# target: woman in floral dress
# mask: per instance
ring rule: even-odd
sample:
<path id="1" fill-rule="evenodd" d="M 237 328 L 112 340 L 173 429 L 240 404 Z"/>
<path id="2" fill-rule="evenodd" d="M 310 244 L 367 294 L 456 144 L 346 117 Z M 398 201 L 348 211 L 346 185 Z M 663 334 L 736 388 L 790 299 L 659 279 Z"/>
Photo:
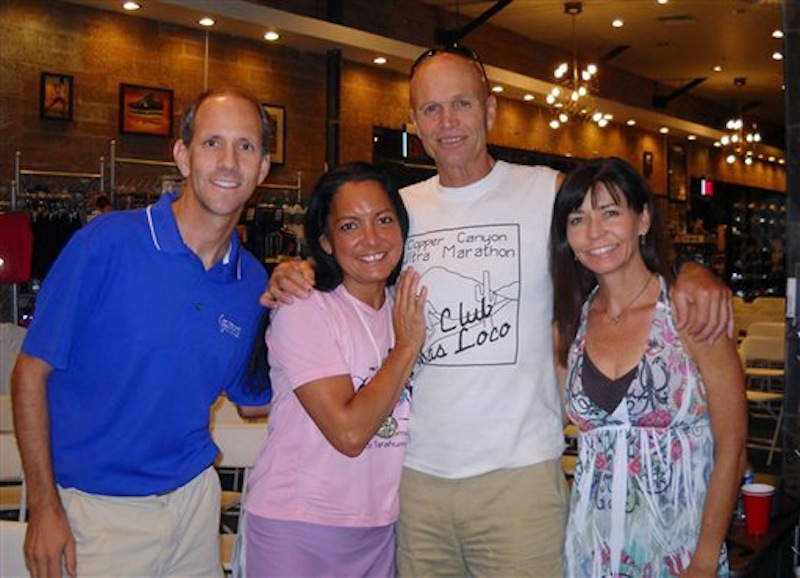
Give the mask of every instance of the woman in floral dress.
<path id="1" fill-rule="evenodd" d="M 565 551 L 565 575 L 572 577 L 725 576 L 728 571 L 724 542 L 744 465 L 747 417 L 742 371 L 734 343 L 725 336 L 714 342 L 697 342 L 677 331 L 670 304 L 666 238 L 647 185 L 631 166 L 618 159 L 603 159 L 583 164 L 567 176 L 555 203 L 551 234 L 551 264 L 556 294 L 555 318 L 557 361 L 566 368 L 565 399 L 567 415 L 579 428 L 579 456 L 573 484 Z"/>

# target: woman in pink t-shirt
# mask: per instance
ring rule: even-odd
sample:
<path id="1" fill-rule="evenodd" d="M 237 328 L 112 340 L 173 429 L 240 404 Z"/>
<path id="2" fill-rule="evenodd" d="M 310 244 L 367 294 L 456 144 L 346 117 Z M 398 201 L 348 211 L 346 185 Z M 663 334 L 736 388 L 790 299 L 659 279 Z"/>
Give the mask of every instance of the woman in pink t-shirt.
<path id="1" fill-rule="evenodd" d="M 408 432 L 411 375 L 425 336 L 424 309 L 426 290 L 419 287 L 419 275 L 411 270 L 399 273 L 409 219 L 398 192 L 386 172 L 366 163 L 354 163 L 329 171 L 317 184 L 310 199 L 305 222 L 306 240 L 316 265 L 315 288 L 308 298 L 273 311 L 266 336 L 273 400 L 270 411 L 267 440 L 250 477 L 246 510 L 246 572 L 248 576 L 394 576 L 394 523 L 398 514 L 398 490 Z M 393 293 L 387 290 L 399 278 Z"/>

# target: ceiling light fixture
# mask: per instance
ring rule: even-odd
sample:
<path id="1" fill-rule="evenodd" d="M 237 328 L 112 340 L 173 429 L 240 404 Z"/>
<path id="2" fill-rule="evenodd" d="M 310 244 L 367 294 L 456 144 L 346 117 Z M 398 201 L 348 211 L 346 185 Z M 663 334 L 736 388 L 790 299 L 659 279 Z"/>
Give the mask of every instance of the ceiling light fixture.
<path id="1" fill-rule="evenodd" d="M 582 120 L 590 119 L 602 127 L 607 126 L 611 116 L 596 111 L 593 101 L 593 93 L 597 93 L 597 65 L 589 64 L 582 69 L 578 65 L 575 25 L 575 18 L 582 13 L 582 2 L 565 2 L 563 11 L 571 17 L 572 31 L 572 59 L 571 63 L 564 62 L 558 65 L 553 73 L 557 84 L 546 97 L 552 119 L 549 124 L 554 129 L 558 129 L 563 124 L 573 119 Z"/>
<path id="2" fill-rule="evenodd" d="M 378 56 L 373 59 L 373 63 L 379 65 L 383 65 L 387 63 L 388 62 L 387 58 L 382 56 Z"/>
<path id="3" fill-rule="evenodd" d="M 784 36 L 783 30 L 777 29 L 772 32 L 772 37 L 776 39 L 782 39 Z"/>
<path id="4" fill-rule="evenodd" d="M 752 165 L 758 154 L 757 147 L 761 140 L 761 136 L 757 129 L 757 123 L 750 121 L 745 121 L 743 114 L 742 96 L 746 82 L 746 77 L 735 77 L 734 84 L 738 89 L 738 117 L 727 120 L 725 127 L 728 132 L 719 139 L 714 145 L 723 150 L 727 164 L 733 164 L 740 159 L 745 165 Z"/>
<path id="5" fill-rule="evenodd" d="M 140 9 L 141 7 L 139 3 L 132 1 L 127 1 L 123 3 L 123 9 L 129 11 L 134 11 Z"/>
<path id="6" fill-rule="evenodd" d="M 274 42 L 278 40 L 280 38 L 280 34 L 277 31 L 273 30 L 268 30 L 264 35 L 264 39 L 270 42 Z"/>
<path id="7" fill-rule="evenodd" d="M 535 99 L 534 95 L 529 93 L 526 93 L 523 98 L 526 101 L 531 101 Z"/>
<path id="8" fill-rule="evenodd" d="M 624 26 L 624 21 L 620 18 L 616 18 L 611 22 L 612 27 L 616 28 L 620 28 Z"/>
<path id="9" fill-rule="evenodd" d="M 202 17 L 198 22 L 201 26 L 208 27 L 214 26 L 215 22 L 213 18 L 209 17 Z"/>
<path id="10" fill-rule="evenodd" d="M 783 59 L 783 55 L 781 52 L 777 51 L 772 54 L 772 59 L 778 61 L 782 60 Z"/>

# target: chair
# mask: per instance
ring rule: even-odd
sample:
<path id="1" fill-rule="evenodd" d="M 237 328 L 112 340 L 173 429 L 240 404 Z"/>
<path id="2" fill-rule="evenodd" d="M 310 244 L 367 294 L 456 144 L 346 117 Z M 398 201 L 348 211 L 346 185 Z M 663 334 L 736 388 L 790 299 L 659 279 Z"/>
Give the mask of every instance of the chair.
<path id="1" fill-rule="evenodd" d="M 766 337 L 785 341 L 786 327 L 785 323 L 781 322 L 765 321 L 758 321 L 750 324 L 747 329 L 746 336 L 755 336 Z"/>
<path id="2" fill-rule="evenodd" d="M 750 416 L 759 419 L 765 419 L 775 423 L 770 433 L 764 436 L 755 432 L 759 431 L 751 426 L 748 429 L 748 447 L 768 450 L 766 465 L 770 466 L 775 452 L 780 450 L 777 446 L 783 418 L 784 393 L 753 390 L 747 389 L 746 397 L 750 411 Z"/>
<path id="3" fill-rule="evenodd" d="M 760 433 L 758 428 L 751 423 L 748 429 L 748 447 L 768 450 L 766 465 L 771 465 L 773 456 L 776 451 L 783 417 L 784 394 L 781 390 L 784 378 L 785 340 L 761 336 L 747 335 L 739 345 L 739 353 L 745 376 L 747 386 L 746 395 L 750 417 L 771 424 L 771 429 L 765 434 Z"/>
<path id="4" fill-rule="evenodd" d="M 29 574 L 26 568 L 24 558 L 23 547 L 27 526 L 24 522 L 5 520 L 0 520 L 0 575 L 4 578 L 27 578 Z"/>
<path id="5" fill-rule="evenodd" d="M 12 406 L 10 394 L 4 393 L 0 393 L 0 432 L 8 433 L 14 431 Z"/>
<path id="6" fill-rule="evenodd" d="M 237 518 L 237 529 L 222 520 L 220 526 L 221 531 L 220 542 L 221 556 L 223 568 L 228 574 L 231 570 L 231 557 L 234 547 L 235 535 L 238 528 L 238 522 L 241 518 L 241 508 L 246 496 L 249 472 L 264 443 L 267 433 L 266 423 L 242 423 L 235 424 L 221 423 L 212 425 L 212 436 L 221 451 L 217 464 L 217 468 L 234 468 L 243 470 L 241 491 L 223 491 L 221 502 L 221 514 L 235 514 Z"/>
<path id="7" fill-rule="evenodd" d="M 756 388 L 762 390 L 770 390 L 782 387 L 783 380 L 785 373 L 785 340 L 762 336 L 752 336 L 748 335 L 739 343 L 738 350 L 744 371 L 748 389 Z"/>
<path id="8" fill-rule="evenodd" d="M 26 328 L 10 323 L 0 323 L 0 393 L 8 394 L 10 390 L 10 377 L 17 357 L 20 351 L 21 345 L 27 332 Z"/>
<path id="9" fill-rule="evenodd" d="M 221 462 L 217 464 L 217 468 L 223 476 L 230 472 L 233 476 L 231 482 L 232 490 L 223 489 L 221 509 L 222 513 L 236 512 L 240 504 L 241 498 L 241 493 L 238 489 L 247 482 L 239 478 L 252 463 L 261 447 L 249 448 L 256 452 L 252 456 L 245 452 L 245 455 L 239 455 L 243 452 L 241 448 L 228 447 L 227 454 L 222 445 L 228 443 L 225 437 L 227 433 L 223 432 L 223 438 L 219 440 L 215 439 L 222 452 Z M 210 421 L 212 425 L 212 437 L 214 437 L 214 429 L 221 426 L 235 425 L 233 426 L 251 425 L 260 426 L 262 433 L 266 435 L 266 418 L 256 419 L 243 419 L 239 414 L 235 404 L 229 401 L 226 396 L 221 394 L 211 409 Z M 230 528 L 226 530 L 233 532 Z"/>
<path id="10" fill-rule="evenodd" d="M 761 311 L 770 312 L 776 312 L 783 313 L 786 309 L 786 300 L 784 297 L 772 296 L 759 296 L 753 300 L 752 305 Z"/>
<path id="11" fill-rule="evenodd" d="M 734 311 L 734 324 L 736 337 L 740 339 L 746 336 L 750 326 L 756 323 L 771 322 L 776 321 L 763 312 L 756 310 L 743 312 L 741 311 Z"/>
<path id="12" fill-rule="evenodd" d="M 15 514 L 18 521 L 26 521 L 26 497 L 22 466 L 14 433 L 0 433 L 0 511 L 4 514 Z"/>

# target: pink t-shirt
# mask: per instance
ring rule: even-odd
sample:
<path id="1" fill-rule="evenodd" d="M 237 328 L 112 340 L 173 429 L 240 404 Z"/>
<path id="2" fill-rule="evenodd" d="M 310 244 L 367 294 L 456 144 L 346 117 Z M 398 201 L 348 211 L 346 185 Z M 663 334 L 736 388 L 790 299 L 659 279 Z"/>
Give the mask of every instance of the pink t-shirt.
<path id="1" fill-rule="evenodd" d="M 393 412 L 358 458 L 350 458 L 339 452 L 329 443 L 303 408 L 294 392 L 295 388 L 320 378 L 345 374 L 351 375 L 355 391 L 369 383 L 394 343 L 391 317 L 392 299 L 388 296 L 381 310 L 375 310 L 354 298 L 341 286 L 329 293 L 314 291 L 309 298 L 280 308 L 275 312 L 266 334 L 273 392 L 273 399 L 268 422 L 268 436 L 251 474 L 246 503 L 247 512 L 266 518 L 353 527 L 371 527 L 392 524 L 398 517 L 398 490 L 408 434 L 409 392 L 405 390 Z"/>

